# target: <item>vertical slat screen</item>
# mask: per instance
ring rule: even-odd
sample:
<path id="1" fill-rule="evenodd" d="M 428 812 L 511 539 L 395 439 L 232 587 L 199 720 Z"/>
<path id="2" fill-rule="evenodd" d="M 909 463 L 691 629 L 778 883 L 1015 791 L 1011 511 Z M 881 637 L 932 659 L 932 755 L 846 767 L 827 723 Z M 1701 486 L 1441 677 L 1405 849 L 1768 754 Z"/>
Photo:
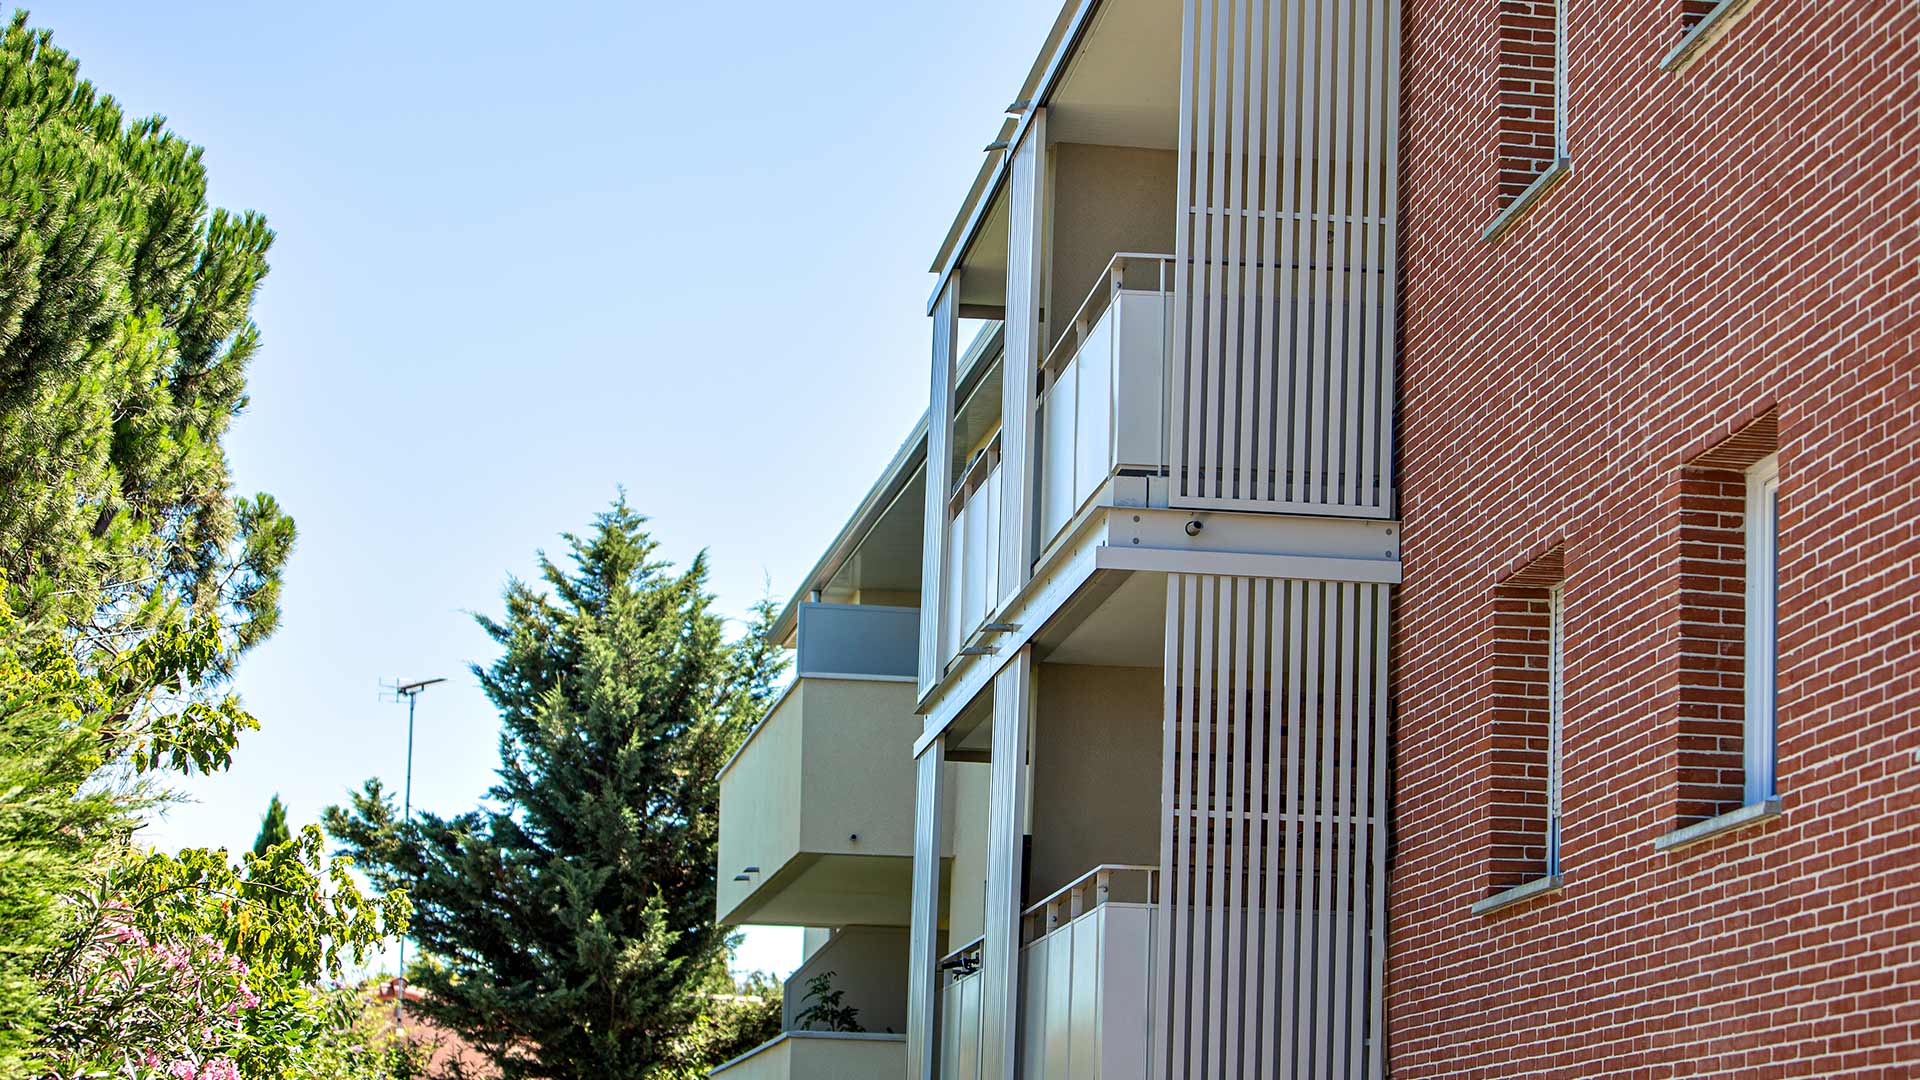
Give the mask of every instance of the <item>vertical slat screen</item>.
<path id="1" fill-rule="evenodd" d="M 1033 119 L 1012 155 L 1008 187 L 1009 228 L 1002 386 L 1000 553 L 998 589 L 990 592 L 989 610 L 997 610 L 1024 585 L 1032 568 L 1034 490 L 1032 458 L 1035 429 L 1035 399 L 1038 369 L 1046 329 L 1040 325 L 1043 277 L 1046 115 L 1042 108 Z"/>
<path id="2" fill-rule="evenodd" d="M 1383 979 L 1389 714 L 1386 675 L 1388 585 L 1174 574 L 1168 578 L 1162 822 L 1161 922 L 1167 932 L 1156 937 L 1152 1076 L 1161 1080 L 1211 1078 L 1352 1080 L 1384 1076 Z"/>
<path id="3" fill-rule="evenodd" d="M 943 603 L 950 605 L 957 601 L 951 590 L 942 587 L 947 578 L 948 498 L 950 491 L 954 402 L 953 397 L 958 330 L 958 276 L 950 279 L 934 306 L 925 481 L 923 564 L 921 580 L 918 691 L 923 698 L 937 683 L 945 668 L 947 631 L 951 620 L 943 617 Z"/>
<path id="4" fill-rule="evenodd" d="M 1392 462 L 1395 161 L 1397 146 L 1397 0 L 1184 0 L 1173 347 L 1167 404 L 1173 505 L 1387 517 L 1393 513 Z"/>
<path id="5" fill-rule="evenodd" d="M 935 1023 L 938 979 L 941 850 L 945 743 L 937 739 L 917 761 L 915 836 L 911 905 L 907 1040 L 907 1080 L 933 1080 L 937 1048 Z"/>

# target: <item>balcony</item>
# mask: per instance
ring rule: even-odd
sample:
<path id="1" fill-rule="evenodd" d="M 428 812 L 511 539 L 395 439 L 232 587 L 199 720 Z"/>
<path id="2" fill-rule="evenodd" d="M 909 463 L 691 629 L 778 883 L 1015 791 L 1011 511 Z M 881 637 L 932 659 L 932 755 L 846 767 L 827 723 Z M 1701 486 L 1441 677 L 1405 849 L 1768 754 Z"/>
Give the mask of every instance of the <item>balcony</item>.
<path id="1" fill-rule="evenodd" d="M 939 1053 L 940 1067 L 937 1074 L 942 1080 L 981 1080 L 981 994 L 980 953 L 984 940 L 976 939 L 967 945 L 951 953 L 940 962 L 939 967 L 943 977 L 939 1002 Z"/>
<path id="2" fill-rule="evenodd" d="M 1164 393 L 1172 288 L 1172 260 L 1166 256 L 1117 254 L 1041 366 L 1041 390 L 1037 405 L 1040 550 L 1044 552 L 1084 507 L 1092 503 L 1145 505 L 1146 478 L 1163 476 L 1167 466 Z M 1121 474 L 1138 478 L 1124 495 L 1111 490 L 1110 483 Z"/>
<path id="3" fill-rule="evenodd" d="M 945 594 L 949 599 L 945 606 L 942 657 L 949 660 L 958 655 L 995 609 L 998 599 L 998 574 L 1002 507 L 998 441 L 997 437 L 974 457 L 950 497 Z"/>
<path id="4" fill-rule="evenodd" d="M 1152 1034 L 1151 988 L 1156 867 L 1103 864 L 1027 910 L 1022 919 L 1021 984 L 1021 1075 L 1033 1080 L 1133 1080 L 1147 1076 Z M 945 1080 L 978 1080 L 981 1075 L 979 942 L 951 955 L 941 966 L 953 973 L 941 991 L 941 1077 Z"/>
<path id="5" fill-rule="evenodd" d="M 789 1031 L 709 1072 L 717 1080 L 898 1080 L 907 1073 L 905 1035 L 891 1034 Z"/>
<path id="6" fill-rule="evenodd" d="M 726 925 L 749 923 L 821 926 L 907 925 L 913 848 L 914 766 L 911 747 L 921 725 L 914 713 L 918 609 L 805 603 L 799 613 L 797 676 L 721 772 L 717 920 Z"/>

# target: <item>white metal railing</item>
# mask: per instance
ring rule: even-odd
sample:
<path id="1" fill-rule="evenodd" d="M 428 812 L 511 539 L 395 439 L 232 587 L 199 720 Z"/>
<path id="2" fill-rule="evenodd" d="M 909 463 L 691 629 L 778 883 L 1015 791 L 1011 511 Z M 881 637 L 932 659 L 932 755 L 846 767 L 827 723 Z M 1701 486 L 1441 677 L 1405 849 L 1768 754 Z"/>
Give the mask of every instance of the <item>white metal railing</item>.
<path id="1" fill-rule="evenodd" d="M 938 969 L 942 974 L 939 995 L 939 1075 L 942 1080 L 979 1080 L 981 1073 L 981 955 L 985 938 L 978 938 L 950 953 L 939 962 Z"/>
<path id="2" fill-rule="evenodd" d="M 1020 1008 L 1022 1075 L 1030 1080 L 1114 1080 L 1141 1077 L 1152 1052 L 1153 962 L 1159 876 L 1158 867 L 1103 864 L 1024 912 Z"/>
<path id="3" fill-rule="evenodd" d="M 1103 274 L 1041 366 L 1036 403 L 1039 459 L 1037 499 L 1042 551 L 1120 468 L 1134 467 L 1158 474 L 1166 468 L 1163 390 L 1166 378 L 1166 340 L 1172 283 L 1172 259 L 1166 256 L 1123 253 L 1113 256 Z"/>
<path id="4" fill-rule="evenodd" d="M 1130 864 L 1103 864 L 1094 868 L 1024 911 L 1021 918 L 1022 944 L 1029 944 L 1115 897 L 1115 888 L 1131 880 L 1143 884 L 1144 888 L 1135 890 L 1137 902 L 1153 903 L 1157 900 L 1159 870 L 1157 866 Z"/>
<path id="5" fill-rule="evenodd" d="M 997 586 L 1001 507 L 1001 476 L 999 466 L 999 444 L 997 436 L 976 455 L 949 496 L 948 555 L 943 593 L 944 620 L 941 655 L 943 662 L 952 660 L 990 615 Z"/>

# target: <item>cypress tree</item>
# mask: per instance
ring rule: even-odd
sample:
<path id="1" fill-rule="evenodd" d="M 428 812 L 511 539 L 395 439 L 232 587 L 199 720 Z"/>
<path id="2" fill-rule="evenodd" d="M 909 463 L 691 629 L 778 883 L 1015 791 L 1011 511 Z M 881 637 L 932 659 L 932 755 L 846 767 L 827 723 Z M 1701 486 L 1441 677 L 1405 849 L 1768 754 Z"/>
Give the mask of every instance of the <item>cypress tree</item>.
<path id="1" fill-rule="evenodd" d="M 252 849 L 254 856 L 264 856 L 272 848 L 289 842 L 292 838 L 287 821 L 286 808 L 276 792 L 271 798 Z"/>
<path id="2" fill-rule="evenodd" d="M 485 1050 L 506 1077 L 592 1077 L 596 1080 L 689 1075 L 720 1060 L 679 1061 L 713 1004 L 712 989 L 727 960 L 728 940 L 713 923 L 719 770 L 769 701 L 785 660 L 763 633 L 772 607 L 760 604 L 758 625 L 730 644 L 707 591 L 705 553 L 680 572 L 656 558 L 657 544 L 622 496 L 583 537 L 567 533 L 568 565 L 540 557 L 542 586 L 510 582 L 503 617 L 478 620 L 503 652 L 490 666 L 473 669 L 502 721 L 498 778 L 485 807 L 447 820 L 427 813 L 399 822 L 391 796 L 373 781 L 323 820 L 379 888 L 407 887 L 416 909 L 412 932 L 427 960 L 414 973 L 430 1014 Z"/>

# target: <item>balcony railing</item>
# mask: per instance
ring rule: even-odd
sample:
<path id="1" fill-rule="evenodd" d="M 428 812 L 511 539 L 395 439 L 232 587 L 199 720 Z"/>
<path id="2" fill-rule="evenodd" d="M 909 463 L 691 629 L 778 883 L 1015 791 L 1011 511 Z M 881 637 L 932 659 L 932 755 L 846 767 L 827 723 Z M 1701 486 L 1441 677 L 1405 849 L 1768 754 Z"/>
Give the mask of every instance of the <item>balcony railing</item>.
<path id="1" fill-rule="evenodd" d="M 978 938 L 949 954 L 940 961 L 941 981 L 939 1019 L 940 1068 L 938 1074 L 942 1080 L 979 1080 L 981 1073 L 981 953 L 985 939 Z"/>
<path id="2" fill-rule="evenodd" d="M 916 670 L 918 651 L 919 608 L 810 602 L 798 606 L 796 672 L 800 677 L 913 678 Z"/>
<path id="3" fill-rule="evenodd" d="M 977 454 L 950 495 L 946 595 L 942 658 L 950 661 L 964 647 L 993 610 L 998 578 L 1001 507 L 998 436 Z"/>
<path id="4" fill-rule="evenodd" d="M 1103 864 L 1027 910 L 1022 919 L 1021 1002 L 1023 1075 L 1031 1080 L 1132 1080 L 1146 1077 L 1152 1044 L 1152 961 L 1159 871 L 1155 867 Z"/>
<path id="5" fill-rule="evenodd" d="M 1165 256 L 1124 253 L 1116 255 L 1041 366 L 1041 391 L 1037 402 L 1040 547 L 1042 552 L 1121 469 L 1159 475 L 1166 468 L 1164 395 L 1173 261 Z"/>
<path id="6" fill-rule="evenodd" d="M 1145 1077 L 1151 1048 L 1151 973 L 1159 870 L 1149 866 L 1101 865 L 1029 909 L 1022 915 L 1021 985 L 1022 1075 L 1030 1080 L 1131 1080 Z M 981 940 L 953 951 L 942 963 L 940 1058 L 941 1080 L 981 1080 Z"/>

